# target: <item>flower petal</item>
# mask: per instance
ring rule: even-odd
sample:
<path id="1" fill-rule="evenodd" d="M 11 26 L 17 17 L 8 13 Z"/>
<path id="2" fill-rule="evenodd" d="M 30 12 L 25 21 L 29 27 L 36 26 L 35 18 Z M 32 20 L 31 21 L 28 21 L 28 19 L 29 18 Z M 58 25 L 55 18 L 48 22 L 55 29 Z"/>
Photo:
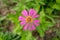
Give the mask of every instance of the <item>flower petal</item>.
<path id="1" fill-rule="evenodd" d="M 36 30 L 35 26 L 33 25 L 35 24 L 30 24 L 28 28 L 28 30 L 33 31 L 31 30 Z"/>
<path id="2" fill-rule="evenodd" d="M 27 30 L 27 29 L 29 25 L 30 24 L 26 24 L 23 29 L 23 30 Z"/>
<path id="3" fill-rule="evenodd" d="M 21 16 L 19 16 L 19 20 L 21 21 L 25 21 L 25 18 Z"/>
<path id="4" fill-rule="evenodd" d="M 24 16 L 28 16 L 28 12 L 25 10 L 23 10 L 22 13 Z"/>
<path id="5" fill-rule="evenodd" d="M 39 24 L 40 20 L 35 20 L 33 23 L 34 25 L 39 26 Z"/>
<path id="6" fill-rule="evenodd" d="M 32 30 L 31 24 L 29 24 L 28 30 L 32 31 L 30 30 Z"/>
<path id="7" fill-rule="evenodd" d="M 34 22 L 39 23 L 41 21 L 39 20 L 34 20 Z"/>
<path id="8" fill-rule="evenodd" d="M 32 27 L 28 27 L 28 30 L 32 31 Z"/>
<path id="9" fill-rule="evenodd" d="M 33 23 L 32 28 L 33 30 L 37 30 L 36 29 L 34 25 Z"/>
<path id="10" fill-rule="evenodd" d="M 38 15 L 34 15 L 33 18 L 38 18 L 40 16 Z"/>
<path id="11" fill-rule="evenodd" d="M 36 15 L 37 12 L 33 9 L 30 9 L 29 12 L 30 17 L 31 16 Z"/>
<path id="12" fill-rule="evenodd" d="M 23 20 L 20 24 L 23 26 L 26 24 L 25 20 L 24 22 Z"/>

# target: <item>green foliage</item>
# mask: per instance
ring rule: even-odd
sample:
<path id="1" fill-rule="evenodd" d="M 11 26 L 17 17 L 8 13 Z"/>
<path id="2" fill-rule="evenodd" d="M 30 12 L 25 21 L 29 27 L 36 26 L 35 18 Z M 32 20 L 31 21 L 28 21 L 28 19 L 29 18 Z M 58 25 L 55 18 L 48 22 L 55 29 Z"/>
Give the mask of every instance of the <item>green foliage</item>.
<path id="1" fill-rule="evenodd" d="M 41 37 L 45 37 L 44 36 L 45 31 L 49 29 L 49 28 L 53 26 L 53 23 L 48 21 L 46 21 L 46 17 L 45 19 L 46 15 L 43 9 L 42 10 L 40 13 L 40 17 L 39 20 L 41 21 L 40 24 L 40 25 L 41 26 L 37 27 L 37 31 L 38 31 Z"/>
<path id="2" fill-rule="evenodd" d="M 52 8 L 55 9 L 60 10 L 60 4 L 54 4 Z"/>
<path id="3" fill-rule="evenodd" d="M 2 16 L 4 17 L 0 17 L 0 21 L 4 20 L 7 16 Z"/>
<path id="4" fill-rule="evenodd" d="M 60 4 L 60 0 L 56 0 L 56 3 Z"/>
<path id="5" fill-rule="evenodd" d="M 18 36 L 15 34 L 8 32 L 2 33 L 4 32 L 0 32 L 0 40 L 17 40 L 21 37 L 19 36 Z"/>

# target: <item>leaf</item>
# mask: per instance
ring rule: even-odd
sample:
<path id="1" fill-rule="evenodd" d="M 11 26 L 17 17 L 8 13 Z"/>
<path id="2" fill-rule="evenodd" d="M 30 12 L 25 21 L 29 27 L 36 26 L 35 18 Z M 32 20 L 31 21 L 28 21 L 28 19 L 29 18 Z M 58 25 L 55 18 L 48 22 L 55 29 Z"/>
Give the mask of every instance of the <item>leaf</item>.
<path id="1" fill-rule="evenodd" d="M 48 26 L 46 27 L 52 27 L 54 24 L 52 22 L 46 21 L 46 23 L 44 23 Z"/>
<path id="2" fill-rule="evenodd" d="M 40 13 L 40 19 L 39 17 L 40 22 L 40 26 L 38 28 L 37 26 L 37 30 L 42 38 L 43 36 L 44 38 L 44 31 L 45 33 L 44 29 L 45 30 L 44 26 L 45 28 L 44 22 L 45 24 L 46 19 L 45 21 L 45 15 L 43 7 L 42 10 Z"/>
<path id="3" fill-rule="evenodd" d="M 48 18 L 53 22 L 51 23 L 55 23 L 54 19 L 50 16 L 48 15 L 45 16 Z"/>
<path id="4" fill-rule="evenodd" d="M 37 31 L 38 31 L 41 37 L 44 37 L 45 34 L 44 34 L 46 30 L 47 30 L 51 27 L 53 27 L 53 23 L 52 23 L 48 21 L 44 22 L 46 23 L 40 23 L 40 25 L 41 26 L 37 27 Z"/>
<path id="5" fill-rule="evenodd" d="M 55 2 L 60 4 L 60 0 L 55 0 L 57 1 Z"/>
<path id="6" fill-rule="evenodd" d="M 44 9 L 42 9 L 42 11 L 40 13 L 40 19 L 39 17 L 40 23 L 44 23 L 45 21 L 45 16 Z"/>
<path id="7" fill-rule="evenodd" d="M 34 8 L 38 13 L 39 8 L 40 10 L 40 5 L 39 4 L 35 4 Z"/>
<path id="8" fill-rule="evenodd" d="M 21 32 L 25 34 L 22 34 L 22 36 L 21 40 L 35 40 L 32 36 L 31 32 L 27 31 L 25 31 Z"/>
<path id="9" fill-rule="evenodd" d="M 39 4 L 40 2 L 41 5 L 45 5 L 45 2 L 42 2 L 45 0 L 35 0 L 35 2 Z"/>
<path id="10" fill-rule="evenodd" d="M 7 16 L 2 16 L 4 17 L 0 17 L 0 21 L 4 20 Z"/>
<path id="11" fill-rule="evenodd" d="M 53 40 L 59 40 L 59 38 L 55 37 L 53 38 L 51 39 Z"/>
<path id="12" fill-rule="evenodd" d="M 1 37 L 0 40 L 3 40 Z"/>
<path id="13" fill-rule="evenodd" d="M 53 9 L 60 10 L 60 4 L 54 4 L 52 7 Z"/>
<path id="14" fill-rule="evenodd" d="M 53 10 L 52 8 L 46 8 L 46 14 L 47 12 L 50 16 L 52 14 Z"/>
<path id="15" fill-rule="evenodd" d="M 48 5 L 53 9 L 60 10 L 60 7 L 59 9 L 60 5 L 60 4 L 50 2 Z"/>
<path id="16" fill-rule="evenodd" d="M 37 30 L 40 35 L 40 37 L 44 37 L 44 32 L 41 27 L 43 26 L 39 26 L 38 28 L 37 26 Z"/>
<path id="17" fill-rule="evenodd" d="M 14 2 L 18 2 L 18 0 L 11 0 Z"/>

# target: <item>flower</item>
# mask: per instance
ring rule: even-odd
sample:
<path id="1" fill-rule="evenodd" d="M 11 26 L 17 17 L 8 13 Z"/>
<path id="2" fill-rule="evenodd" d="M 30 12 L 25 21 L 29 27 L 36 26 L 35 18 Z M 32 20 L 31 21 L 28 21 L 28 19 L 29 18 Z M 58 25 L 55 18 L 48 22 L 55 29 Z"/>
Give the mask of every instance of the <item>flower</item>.
<path id="1" fill-rule="evenodd" d="M 23 27 L 23 30 L 28 30 L 33 31 L 31 30 L 36 30 L 36 26 L 40 26 L 39 25 L 40 20 L 36 20 L 36 18 L 40 17 L 39 16 L 35 10 L 33 9 L 28 10 L 30 11 L 24 10 L 22 12 L 22 16 L 19 16 L 19 20 L 22 22 L 20 23 Z"/>

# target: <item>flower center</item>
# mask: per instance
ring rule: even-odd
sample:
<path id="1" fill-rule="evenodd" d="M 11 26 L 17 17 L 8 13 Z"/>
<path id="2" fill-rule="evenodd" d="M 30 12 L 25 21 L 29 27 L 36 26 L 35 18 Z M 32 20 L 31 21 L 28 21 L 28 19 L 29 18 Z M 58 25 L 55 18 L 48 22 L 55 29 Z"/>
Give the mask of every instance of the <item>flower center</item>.
<path id="1" fill-rule="evenodd" d="M 30 22 L 29 23 L 33 22 L 33 18 L 31 16 L 27 16 L 29 17 L 26 17 L 26 22 Z"/>

